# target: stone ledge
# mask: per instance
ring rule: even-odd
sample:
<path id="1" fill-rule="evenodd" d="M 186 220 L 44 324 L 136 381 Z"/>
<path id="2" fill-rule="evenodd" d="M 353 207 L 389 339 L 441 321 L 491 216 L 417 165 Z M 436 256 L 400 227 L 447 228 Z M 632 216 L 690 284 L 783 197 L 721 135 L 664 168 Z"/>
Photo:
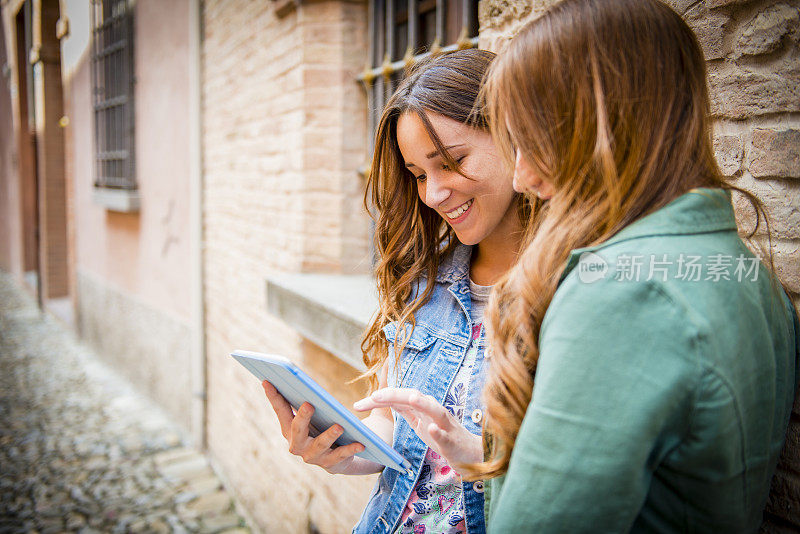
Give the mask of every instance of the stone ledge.
<path id="1" fill-rule="evenodd" d="M 272 0 L 274 7 L 274 12 L 276 17 L 281 18 L 285 17 L 296 10 L 303 5 L 315 2 L 320 3 L 322 0 Z M 341 2 L 349 2 L 354 3 L 362 1 L 360 0 L 338 0 Z"/>
<path id="2" fill-rule="evenodd" d="M 140 196 L 137 190 L 114 189 L 99 187 L 94 187 L 93 194 L 93 199 L 94 203 L 102 206 L 111 211 L 127 213 L 135 213 L 140 211 Z"/>
<path id="3" fill-rule="evenodd" d="M 367 275 L 289 274 L 270 276 L 266 281 L 267 311 L 279 317 L 305 337 L 336 356 L 349 365 L 360 371 L 365 370 L 360 349 L 361 335 L 378 307 L 374 278 Z"/>

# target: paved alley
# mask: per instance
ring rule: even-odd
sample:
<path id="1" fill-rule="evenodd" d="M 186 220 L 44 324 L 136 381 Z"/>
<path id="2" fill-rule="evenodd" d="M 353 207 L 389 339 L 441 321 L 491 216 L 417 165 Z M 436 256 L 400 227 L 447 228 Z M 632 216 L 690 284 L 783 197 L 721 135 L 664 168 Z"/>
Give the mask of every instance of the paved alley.
<path id="1" fill-rule="evenodd" d="M 10 276 L 0 272 L 0 533 L 111 532 L 192 532 L 238 534 L 250 532 L 203 455 L 182 443 L 181 434 L 158 407 L 137 393 L 126 381 L 114 373 L 57 321 L 41 314 L 30 296 L 21 290 Z"/>

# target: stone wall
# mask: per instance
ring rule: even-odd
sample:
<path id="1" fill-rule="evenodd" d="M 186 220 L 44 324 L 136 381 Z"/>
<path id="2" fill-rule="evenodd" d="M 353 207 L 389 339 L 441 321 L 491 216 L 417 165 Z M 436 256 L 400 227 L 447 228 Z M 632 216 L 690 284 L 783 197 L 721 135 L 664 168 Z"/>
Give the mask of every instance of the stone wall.
<path id="1" fill-rule="evenodd" d="M 190 415 L 193 396 L 191 377 L 189 371 L 191 364 L 192 333 L 190 327 L 182 319 L 157 308 L 98 277 L 80 271 L 76 276 L 78 329 L 82 338 L 101 354 L 105 360 L 151 398 L 156 400 L 185 430 L 191 427 Z"/>
<path id="2" fill-rule="evenodd" d="M 765 204 L 771 219 L 775 268 L 796 306 L 800 309 L 800 44 L 800 0 L 666 0 L 668 4 L 681 14 L 697 34 L 707 60 L 714 127 L 715 150 L 723 173 L 732 183 L 753 193 Z M 800 528 L 800 403 L 796 403 L 785 447 L 766 510 L 763 532 L 779 532 Z M 538 16 L 557 0 L 483 0 L 481 4 L 481 47 L 497 50 L 527 22 Z M 744 202 L 737 202 L 737 216 L 744 227 L 750 227 L 752 215 Z"/>
<path id="3" fill-rule="evenodd" d="M 375 477 L 333 476 L 289 454 L 287 446 L 258 381 L 228 356 L 234 348 L 279 353 L 294 359 L 343 401 L 359 398 L 360 389 L 346 384 L 357 372 L 303 339 L 279 319 L 267 312 L 265 293 L 267 275 L 278 273 L 322 272 L 333 273 L 365 272 L 369 267 L 367 239 L 369 224 L 360 206 L 363 183 L 355 170 L 364 163 L 366 144 L 366 98 L 355 79 L 366 63 L 366 3 L 336 0 L 296 3 L 249 0 L 206 0 L 203 4 L 202 110 L 203 126 L 205 319 L 208 366 L 208 449 L 251 516 L 253 525 L 267 532 L 345 532 L 353 526 L 365 504 Z"/>

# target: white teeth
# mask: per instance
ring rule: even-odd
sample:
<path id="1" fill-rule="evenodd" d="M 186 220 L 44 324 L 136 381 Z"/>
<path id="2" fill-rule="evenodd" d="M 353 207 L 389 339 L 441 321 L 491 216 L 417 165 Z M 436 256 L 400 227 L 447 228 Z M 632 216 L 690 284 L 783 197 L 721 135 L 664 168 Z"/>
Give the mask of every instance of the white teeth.
<path id="1" fill-rule="evenodd" d="M 450 219 L 454 219 L 458 217 L 464 213 L 472 204 L 473 200 L 470 200 L 465 203 L 457 208 L 451 211 L 446 213 L 446 216 Z"/>

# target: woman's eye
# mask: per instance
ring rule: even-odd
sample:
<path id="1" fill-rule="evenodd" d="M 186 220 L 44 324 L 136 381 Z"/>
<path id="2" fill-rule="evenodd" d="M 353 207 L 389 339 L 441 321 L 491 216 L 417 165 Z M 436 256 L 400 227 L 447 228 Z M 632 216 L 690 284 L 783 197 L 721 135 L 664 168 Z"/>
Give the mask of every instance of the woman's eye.
<path id="1" fill-rule="evenodd" d="M 423 182 L 425 181 L 427 176 L 424 174 L 420 175 L 415 177 L 415 178 L 417 182 Z"/>
<path id="2" fill-rule="evenodd" d="M 466 156 L 462 156 L 460 157 L 455 159 L 455 161 L 460 167 L 461 162 L 465 159 Z M 442 167 L 443 170 L 451 170 L 450 166 L 446 164 L 443 164 Z"/>

